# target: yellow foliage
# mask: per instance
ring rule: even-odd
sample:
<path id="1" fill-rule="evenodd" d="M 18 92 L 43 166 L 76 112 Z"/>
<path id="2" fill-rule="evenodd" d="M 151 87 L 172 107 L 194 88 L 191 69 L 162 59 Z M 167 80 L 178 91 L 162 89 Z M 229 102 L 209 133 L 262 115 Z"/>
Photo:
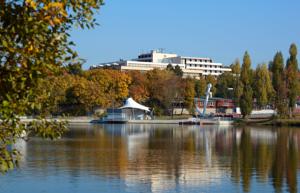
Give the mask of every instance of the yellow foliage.
<path id="1" fill-rule="evenodd" d="M 35 1 L 33 0 L 26 0 L 25 2 L 27 6 L 32 7 L 30 8 L 36 9 L 37 7 L 37 5 Z"/>
<path id="2" fill-rule="evenodd" d="M 45 5 L 43 8 L 43 9 L 46 13 L 45 17 L 44 15 L 44 20 L 48 21 L 50 24 L 52 26 L 61 24 L 65 19 L 67 17 L 67 13 L 65 9 L 64 4 L 61 2 L 50 2 L 50 3 Z"/>

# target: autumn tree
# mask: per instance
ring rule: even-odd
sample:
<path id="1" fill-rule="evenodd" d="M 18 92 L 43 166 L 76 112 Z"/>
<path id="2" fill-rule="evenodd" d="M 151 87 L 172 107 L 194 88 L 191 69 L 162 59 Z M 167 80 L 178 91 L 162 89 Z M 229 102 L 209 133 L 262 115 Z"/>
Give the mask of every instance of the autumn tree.
<path id="1" fill-rule="evenodd" d="M 40 80 L 37 87 L 35 93 L 36 91 L 37 95 L 35 99 L 38 104 L 41 104 L 41 107 L 39 109 L 35 109 L 34 114 L 38 114 L 51 115 L 60 114 L 61 110 L 61 108 L 60 107 L 66 103 L 66 93 L 69 88 L 74 86 L 74 85 L 76 81 L 76 76 L 71 75 L 66 73 L 67 74 L 56 75 L 45 77 L 46 78 Z"/>
<path id="2" fill-rule="evenodd" d="M 16 149 L 10 148 L 15 142 L 17 138 L 21 138 L 25 131 L 30 137 L 34 134 L 40 136 L 53 139 L 60 136 L 65 129 L 65 127 L 59 123 L 43 120 L 32 122 L 26 126 L 20 121 L 19 117 L 32 110 L 41 107 L 34 99 L 38 93 L 34 92 L 40 79 L 49 75 L 60 68 L 64 64 L 70 63 L 78 56 L 71 47 L 74 43 L 70 41 L 68 33 L 75 23 L 82 27 L 92 27 L 96 24 L 93 16 L 95 11 L 99 9 L 102 4 L 102 0 L 78 1 L 61 1 L 57 2 L 36 0 L 23 0 L 19 1 L 13 0 L 2 0 L 0 3 L 0 32 L 1 36 L 0 43 L 0 112 L 1 116 L 0 133 L 0 170 L 3 172 L 13 168 L 18 162 L 19 153 Z"/>
<path id="3" fill-rule="evenodd" d="M 123 72 L 117 70 L 105 69 L 95 69 L 87 71 L 86 71 L 84 75 L 86 79 L 91 81 L 95 83 L 95 86 L 98 91 L 98 97 L 97 101 L 98 101 L 96 104 L 102 107 L 106 107 L 119 105 L 121 104 L 123 100 L 127 98 L 129 94 L 129 86 L 131 83 L 131 77 L 127 74 Z"/>
<path id="4" fill-rule="evenodd" d="M 295 44 L 292 44 L 289 50 L 290 56 L 287 61 L 286 68 L 286 72 L 288 76 L 286 76 L 286 79 L 288 96 L 289 116 L 292 117 L 292 114 L 295 107 L 297 97 L 299 93 L 298 92 L 299 87 L 298 72 L 297 50 L 297 48 Z"/>
<path id="5" fill-rule="evenodd" d="M 147 79 L 145 75 L 138 71 L 132 71 L 127 74 L 130 76 L 132 80 L 131 84 L 129 86 L 129 96 L 130 96 L 135 100 L 139 102 L 144 102 L 148 99 L 149 95 L 149 93 L 147 89 Z"/>
<path id="6" fill-rule="evenodd" d="M 216 90 L 217 78 L 212 75 L 208 74 L 210 75 L 208 75 L 205 77 L 206 81 L 207 84 L 209 83 L 213 84 L 212 85 L 211 91 L 214 96 L 216 92 Z M 205 90 L 207 86 L 207 85 L 206 85 Z"/>
<path id="7" fill-rule="evenodd" d="M 273 88 L 271 78 L 266 64 L 261 64 L 263 65 L 258 65 L 256 69 L 254 81 L 254 87 L 255 89 L 254 94 L 257 101 L 257 105 L 261 108 L 271 103 L 273 95 Z"/>
<path id="8" fill-rule="evenodd" d="M 241 112 L 244 118 L 248 118 L 246 117 L 251 114 L 253 103 L 253 91 L 251 85 L 252 84 L 251 79 L 252 81 L 251 62 L 250 55 L 246 51 L 244 55 L 243 62 L 241 72 L 240 80 L 243 86 L 243 92 L 240 99 L 240 104 Z"/>
<path id="9" fill-rule="evenodd" d="M 153 69 L 155 70 L 148 71 L 146 75 L 147 79 L 147 87 L 149 94 L 149 96 L 148 105 L 154 108 L 155 112 L 157 115 L 166 114 L 171 114 L 170 111 L 172 108 L 172 103 L 183 97 L 182 92 L 182 87 L 180 79 L 180 77 L 176 76 L 173 71 L 165 70 Z"/>
<path id="10" fill-rule="evenodd" d="M 194 102 L 195 94 L 195 89 L 194 89 L 195 87 L 194 80 L 190 78 L 188 78 L 184 80 L 184 105 L 189 111 L 191 114 L 193 111 Z"/>
<path id="11" fill-rule="evenodd" d="M 240 104 L 240 98 L 242 94 L 243 90 L 243 86 L 241 80 L 240 81 L 241 68 L 239 60 L 237 59 L 231 66 L 233 78 L 233 97 L 236 105 L 239 106 Z"/>
<path id="12" fill-rule="evenodd" d="M 199 80 L 195 80 L 195 96 L 199 98 L 202 96 L 206 95 L 205 94 L 207 84 L 205 79 L 204 77 L 200 77 L 200 79 Z"/>
<path id="13" fill-rule="evenodd" d="M 272 82 L 275 93 L 274 102 L 275 109 L 276 109 L 279 116 L 282 117 L 286 116 L 287 112 L 287 93 L 285 77 L 284 62 L 283 56 L 281 52 L 277 52 L 275 56 L 274 57 L 272 64 Z"/>
<path id="14" fill-rule="evenodd" d="M 224 73 L 218 77 L 216 87 L 216 95 L 217 97 L 228 98 L 233 98 L 233 94 L 234 94 L 232 89 L 234 85 L 234 78 L 233 74 L 229 72 L 226 72 Z"/>

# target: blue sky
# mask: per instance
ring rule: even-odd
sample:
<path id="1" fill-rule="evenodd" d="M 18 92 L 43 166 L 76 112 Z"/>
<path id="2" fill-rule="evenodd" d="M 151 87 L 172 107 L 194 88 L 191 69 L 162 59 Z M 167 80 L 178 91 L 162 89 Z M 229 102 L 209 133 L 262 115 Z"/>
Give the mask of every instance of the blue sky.
<path id="1" fill-rule="evenodd" d="M 126 59 L 134 58 L 141 52 L 157 48 L 163 48 L 168 52 L 177 53 L 180 55 L 190 56 L 211 57 L 214 61 L 223 63 L 228 66 L 237 58 L 241 59 L 245 51 L 248 50 L 252 59 L 252 65 L 255 66 L 259 63 L 267 62 L 272 59 L 276 51 L 282 51 L 287 59 L 289 46 L 293 42 L 297 44 L 300 50 L 300 0 L 187 0 L 183 1 L 175 0 L 106 0 L 105 4 L 96 16 L 99 26 L 91 30 L 84 30 L 74 29 L 72 33 L 72 39 L 76 44 L 76 49 L 81 57 L 88 60 L 84 67 L 87 68 L 93 64 L 118 60 L 121 58 Z"/>

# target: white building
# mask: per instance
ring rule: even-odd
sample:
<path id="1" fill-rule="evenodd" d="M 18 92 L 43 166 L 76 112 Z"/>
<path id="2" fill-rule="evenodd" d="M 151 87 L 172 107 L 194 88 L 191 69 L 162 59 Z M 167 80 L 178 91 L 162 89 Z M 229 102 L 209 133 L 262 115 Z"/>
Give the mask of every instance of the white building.
<path id="1" fill-rule="evenodd" d="M 232 70 L 228 67 L 224 67 L 222 63 L 216 63 L 212 61 L 213 60 L 209 58 L 193 57 L 189 57 L 179 56 L 176 54 L 165 53 L 161 51 L 157 50 L 153 50 L 153 51 L 139 55 L 138 58 L 130 60 L 122 60 L 114 62 L 98 64 L 99 65 L 93 65 L 90 69 L 97 68 L 110 68 L 119 69 L 123 71 L 130 71 L 134 70 L 141 71 L 147 71 L 155 69 L 153 68 L 165 69 L 170 63 L 174 67 L 178 65 L 183 72 L 183 77 L 189 77 L 187 76 L 198 78 L 201 76 L 205 76 L 209 75 L 218 76 L 225 72 L 229 72 Z"/>

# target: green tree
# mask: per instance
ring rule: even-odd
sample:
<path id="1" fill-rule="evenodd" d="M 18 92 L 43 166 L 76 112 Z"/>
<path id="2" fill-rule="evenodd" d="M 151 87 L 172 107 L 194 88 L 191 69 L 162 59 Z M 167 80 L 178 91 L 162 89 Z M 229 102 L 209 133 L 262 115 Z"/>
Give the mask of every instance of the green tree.
<path id="1" fill-rule="evenodd" d="M 176 65 L 174 69 L 174 72 L 177 76 L 182 77 L 183 76 L 183 72 L 179 65 Z"/>
<path id="2" fill-rule="evenodd" d="M 251 85 L 252 84 L 251 80 L 252 80 L 251 64 L 251 60 L 249 55 L 246 51 L 243 60 L 243 62 L 241 72 L 240 80 L 243 86 L 243 94 L 241 95 L 240 102 L 241 112 L 244 118 L 248 118 L 246 117 L 251 114 L 252 109 L 253 105 L 253 93 Z"/>
<path id="3" fill-rule="evenodd" d="M 261 65 L 258 65 L 256 69 L 254 81 L 254 86 L 255 90 L 254 94 L 256 99 L 257 99 L 257 105 L 261 108 L 265 106 L 270 103 L 274 93 L 269 71 L 268 71 L 266 63 Z"/>
<path id="4" fill-rule="evenodd" d="M 195 85 L 193 79 L 189 78 L 187 78 L 186 80 L 185 78 L 185 83 L 184 100 L 184 105 L 189 111 L 191 114 L 193 111 L 194 104 L 195 92 Z"/>
<path id="5" fill-rule="evenodd" d="M 288 96 L 289 116 L 292 117 L 292 114 L 295 107 L 297 97 L 299 93 L 298 92 L 299 83 L 298 76 L 298 69 L 297 52 L 297 48 L 295 44 L 292 44 L 290 47 L 289 51 L 290 55 L 289 59 L 287 61 L 286 68 L 286 72 L 288 75 L 287 77 L 286 75 L 287 88 Z"/>
<path id="6" fill-rule="evenodd" d="M 201 77 L 200 78 L 199 80 L 195 80 L 195 94 L 197 98 L 201 98 L 200 97 L 205 95 L 206 88 L 207 84 L 205 78 Z"/>
<path id="7" fill-rule="evenodd" d="M 174 71 L 174 69 L 172 65 L 173 64 L 168 64 L 166 70 L 170 71 Z"/>
<path id="8" fill-rule="evenodd" d="M 205 77 L 207 85 L 209 83 L 213 84 L 212 85 L 212 88 L 211 89 L 212 95 L 215 95 L 216 91 L 216 87 L 217 81 L 216 77 L 212 76 L 213 75 L 209 75 Z M 206 84 L 205 88 L 205 90 L 207 86 Z"/>
<path id="9" fill-rule="evenodd" d="M 166 70 L 174 72 L 177 76 L 182 77 L 183 76 L 183 72 L 179 65 L 177 65 L 174 67 L 173 68 L 172 64 L 168 64 Z"/>
<path id="10" fill-rule="evenodd" d="M 66 67 L 66 68 L 68 72 L 69 73 L 75 75 L 81 75 L 83 74 L 82 63 L 83 62 L 77 62 L 73 64 L 68 64 Z"/>
<path id="11" fill-rule="evenodd" d="M 72 49 L 73 42 L 70 41 L 68 33 L 75 23 L 82 27 L 93 27 L 95 23 L 93 16 L 94 12 L 99 9 L 102 4 L 102 0 L 78 1 L 67 1 L 63 0 L 58 2 L 35 0 L 2 0 L 0 3 L 0 32 L 1 36 L 0 45 L 0 113 L 1 117 L 0 132 L 0 171 L 5 172 L 17 165 L 19 154 L 17 150 L 9 148 L 18 138 L 22 137 L 25 131 L 30 136 L 34 134 L 47 138 L 55 138 L 60 136 L 65 129 L 61 123 L 53 122 L 48 122 L 44 120 L 32 122 L 26 126 L 20 121 L 19 117 L 41 106 L 35 99 L 37 94 L 35 90 L 40 79 L 51 74 L 60 69 L 63 64 L 69 64 L 78 56 Z"/>
<path id="12" fill-rule="evenodd" d="M 242 94 L 243 90 L 243 86 L 241 81 L 240 80 L 241 69 L 239 60 L 237 59 L 231 66 L 233 77 L 234 75 L 233 92 L 233 97 L 236 105 L 239 106 L 240 104 L 240 98 Z"/>
<path id="13" fill-rule="evenodd" d="M 274 57 L 272 64 L 272 82 L 275 93 L 274 102 L 275 109 L 276 109 L 279 116 L 282 117 L 286 116 L 287 112 L 287 102 L 286 97 L 287 99 L 287 93 L 285 77 L 284 64 L 283 56 L 281 52 L 277 52 L 275 56 Z"/>
<path id="14" fill-rule="evenodd" d="M 228 98 L 233 98 L 233 94 L 234 94 L 232 90 L 231 90 L 234 86 L 234 77 L 232 73 L 226 72 L 224 73 L 218 77 L 217 83 L 216 86 L 216 95 L 217 97 Z"/>

